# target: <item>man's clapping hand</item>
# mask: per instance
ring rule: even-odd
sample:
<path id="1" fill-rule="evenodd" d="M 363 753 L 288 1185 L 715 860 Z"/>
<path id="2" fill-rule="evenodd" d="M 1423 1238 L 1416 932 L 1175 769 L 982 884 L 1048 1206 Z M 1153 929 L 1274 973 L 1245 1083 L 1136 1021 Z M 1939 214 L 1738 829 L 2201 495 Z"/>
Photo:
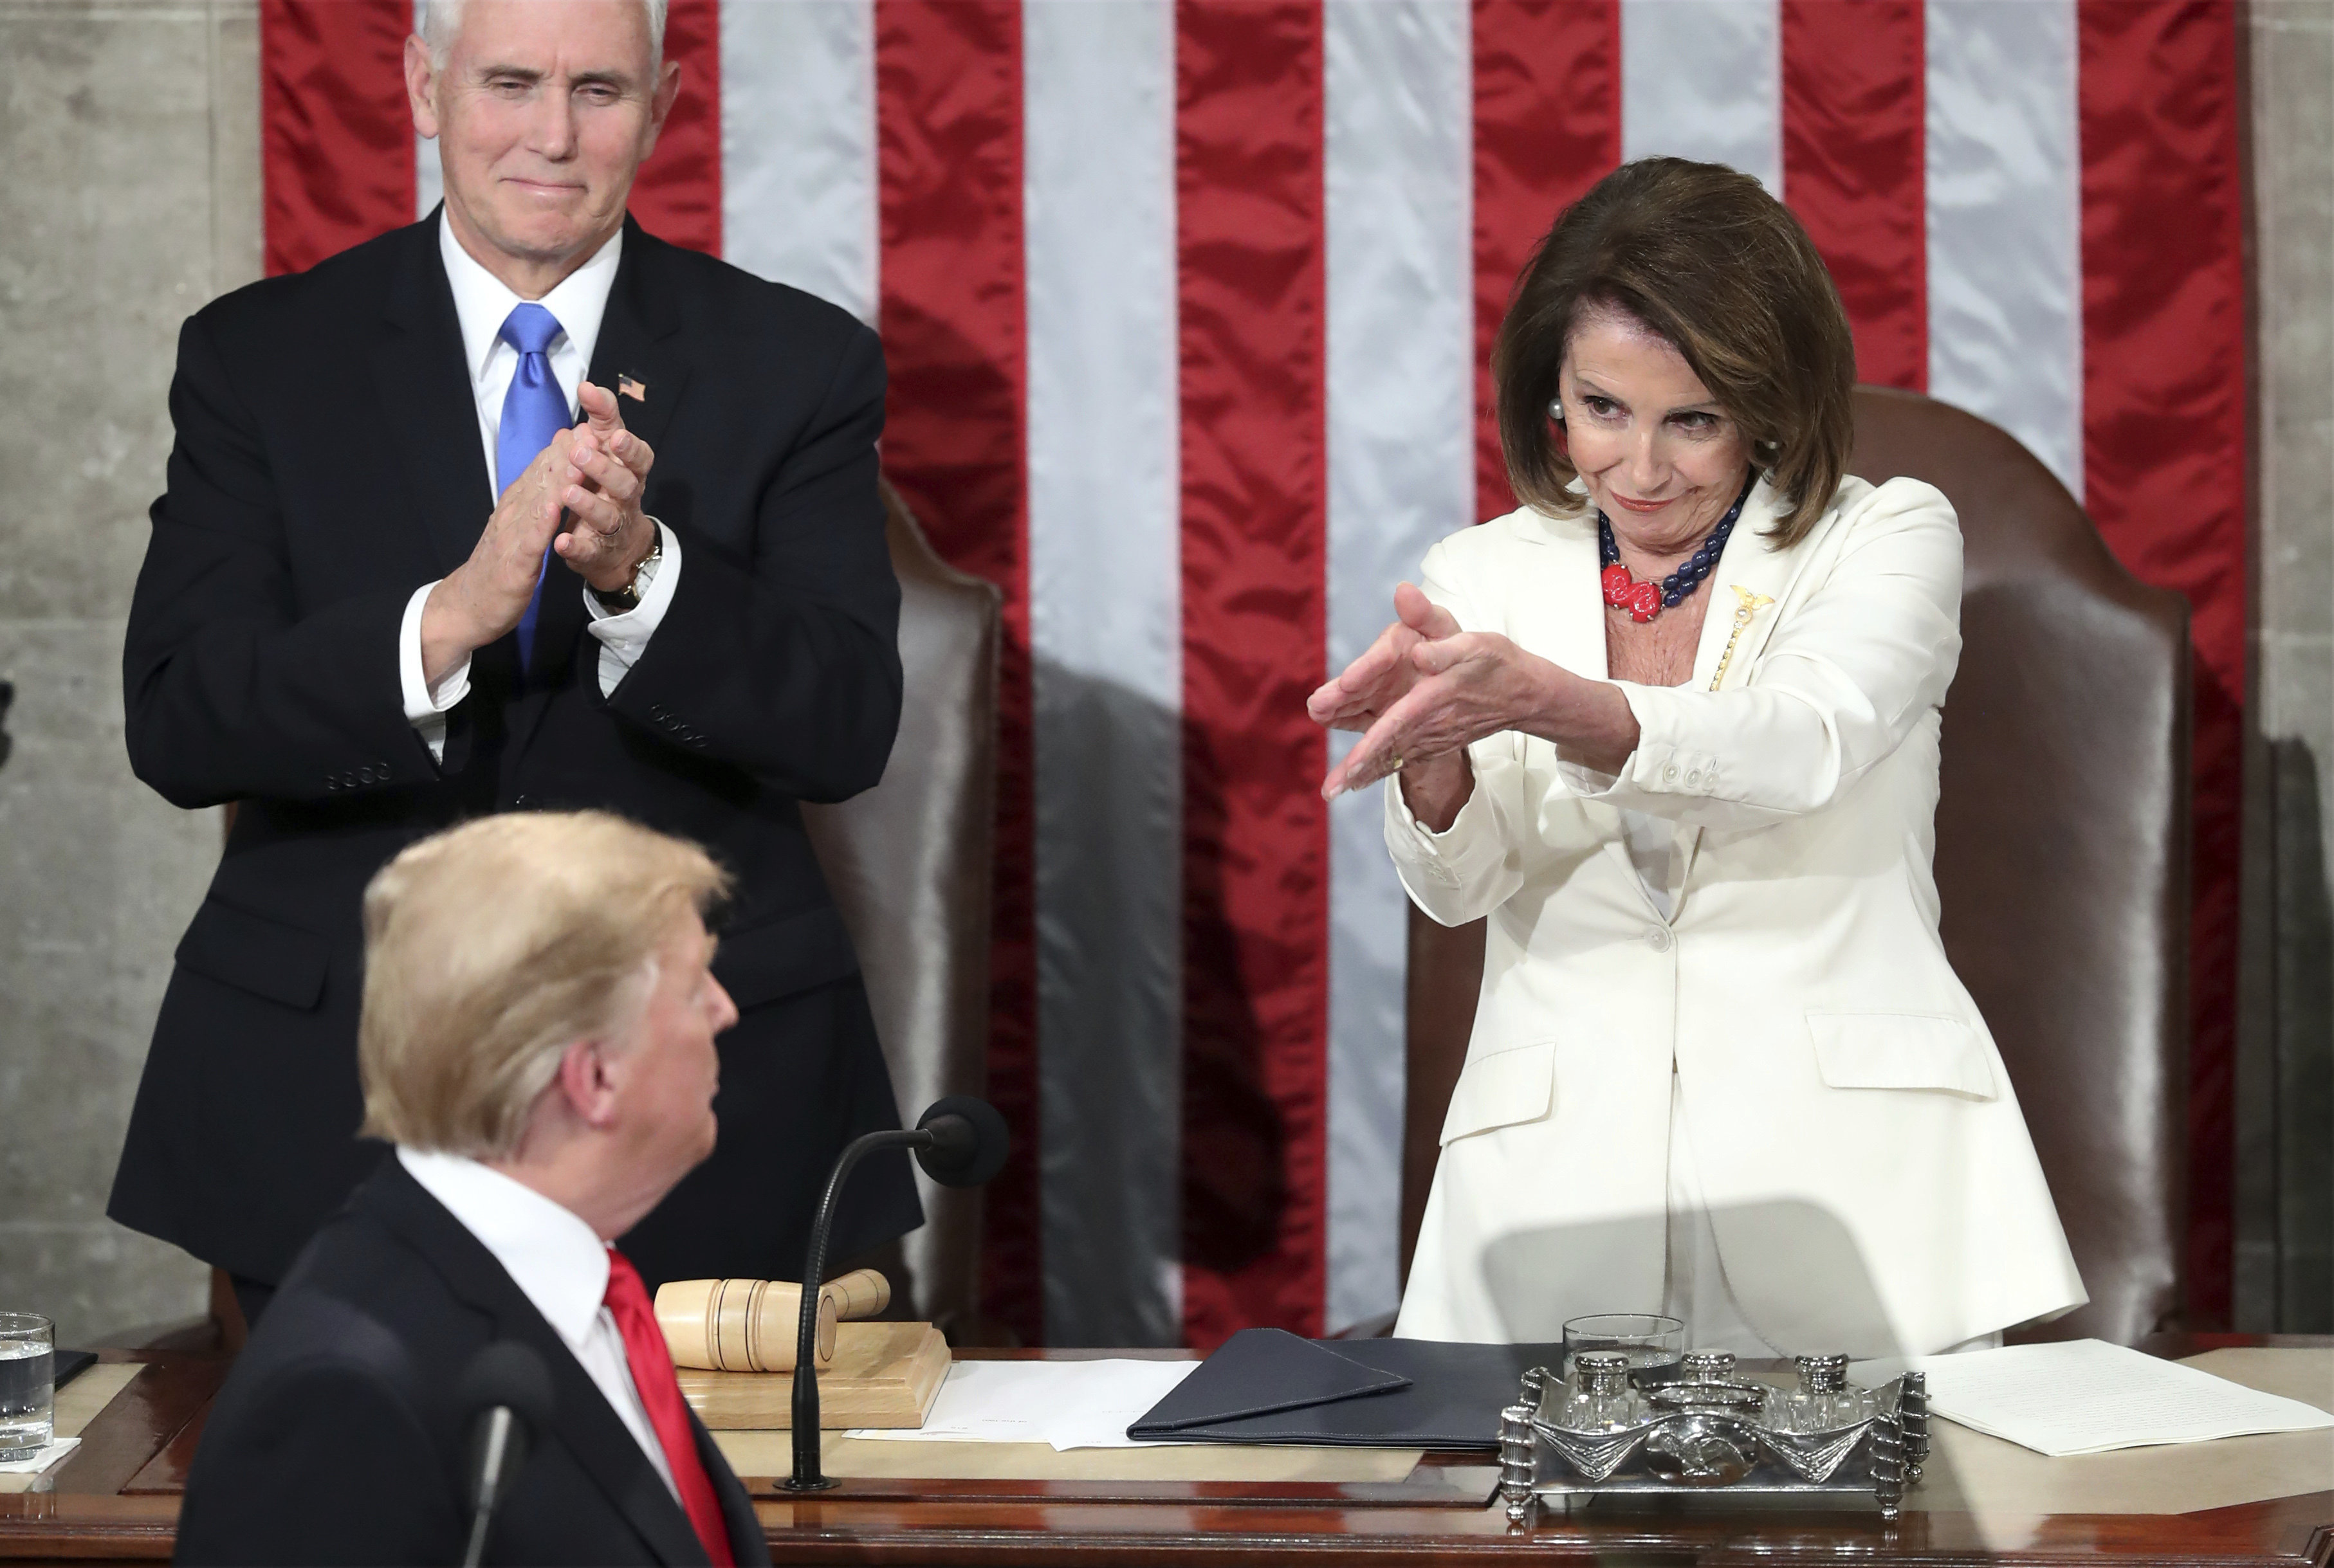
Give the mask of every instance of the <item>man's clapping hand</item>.
<path id="1" fill-rule="evenodd" d="M 515 630 L 534 594 L 545 553 L 560 527 L 560 489 L 554 475 L 567 473 L 574 431 L 561 431 L 504 491 L 468 560 L 436 584 L 425 603 L 421 623 L 421 654 L 425 680 L 433 689 L 478 649 Z"/>
<path id="2" fill-rule="evenodd" d="M 614 394 L 586 380 L 579 390 L 579 402 L 588 423 L 574 431 L 564 467 L 561 498 L 572 519 L 572 524 L 553 544 L 558 556 L 599 592 L 625 588 L 656 541 L 656 525 L 641 512 L 641 500 L 655 456 L 647 444 L 624 427 Z"/>
<path id="3" fill-rule="evenodd" d="M 478 649 L 516 630 L 534 594 L 547 549 L 602 592 L 624 587 L 656 540 L 656 527 L 641 510 L 641 499 L 655 455 L 645 442 L 624 428 L 612 393 L 586 381 L 579 390 L 586 425 L 559 432 L 505 491 L 468 561 L 438 583 L 424 604 L 420 640 L 425 681 L 434 688 Z"/>

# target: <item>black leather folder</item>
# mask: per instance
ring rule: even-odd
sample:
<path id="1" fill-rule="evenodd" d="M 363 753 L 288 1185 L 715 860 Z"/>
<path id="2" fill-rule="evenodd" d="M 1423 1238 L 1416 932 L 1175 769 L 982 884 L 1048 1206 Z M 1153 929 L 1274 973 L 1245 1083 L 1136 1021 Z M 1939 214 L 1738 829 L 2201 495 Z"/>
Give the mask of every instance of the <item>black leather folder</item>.
<path id="1" fill-rule="evenodd" d="M 1393 1392 L 1411 1386 L 1407 1377 L 1377 1370 L 1283 1330 L 1259 1327 L 1237 1332 L 1129 1431 L 1131 1436 L 1144 1438 Z"/>
<path id="2" fill-rule="evenodd" d="M 1561 1345 L 1456 1343 L 1413 1340 L 1308 1341 L 1278 1330 L 1253 1329 L 1237 1333 L 1127 1431 L 1137 1440 L 1479 1450 L 1497 1447 L 1500 1411 L 1518 1398 L 1521 1373 L 1529 1367 L 1560 1365 Z"/>

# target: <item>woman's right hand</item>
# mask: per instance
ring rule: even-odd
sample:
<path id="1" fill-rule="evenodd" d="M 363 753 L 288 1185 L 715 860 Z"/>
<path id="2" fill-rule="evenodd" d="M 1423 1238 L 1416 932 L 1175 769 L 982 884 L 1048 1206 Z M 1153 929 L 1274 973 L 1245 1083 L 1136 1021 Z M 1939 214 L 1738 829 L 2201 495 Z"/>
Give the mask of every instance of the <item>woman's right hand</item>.
<path id="1" fill-rule="evenodd" d="M 1307 698 L 1307 712 L 1314 721 L 1328 728 L 1365 732 L 1423 678 L 1411 654 L 1423 642 L 1454 636 L 1462 629 L 1450 612 L 1432 603 L 1418 587 L 1404 582 L 1395 589 L 1397 620 L 1388 626 L 1372 646 Z"/>

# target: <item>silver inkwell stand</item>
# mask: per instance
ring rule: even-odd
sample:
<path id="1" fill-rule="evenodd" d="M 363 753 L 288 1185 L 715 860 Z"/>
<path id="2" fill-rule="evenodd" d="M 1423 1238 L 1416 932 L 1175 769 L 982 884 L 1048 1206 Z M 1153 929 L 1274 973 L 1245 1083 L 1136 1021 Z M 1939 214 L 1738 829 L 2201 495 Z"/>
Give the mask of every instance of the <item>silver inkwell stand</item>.
<path id="1" fill-rule="evenodd" d="M 1520 1399 L 1501 1413 L 1500 1494 L 1511 1525 L 1523 1525 L 1539 1498 L 1672 1495 L 1722 1488 L 1735 1494 L 1873 1498 L 1884 1520 L 1897 1518 L 1906 1489 L 1917 1484 L 1929 1449 L 1924 1374 L 1910 1371 L 1873 1390 L 1850 1384 L 1844 1355 L 1798 1356 L 1796 1387 L 1780 1387 L 1739 1372 L 1732 1352 L 1698 1350 L 1669 1363 L 1674 1378 L 1656 1381 L 1621 1352 L 1575 1352 L 1561 1380 L 1538 1367 L 1524 1373 Z"/>

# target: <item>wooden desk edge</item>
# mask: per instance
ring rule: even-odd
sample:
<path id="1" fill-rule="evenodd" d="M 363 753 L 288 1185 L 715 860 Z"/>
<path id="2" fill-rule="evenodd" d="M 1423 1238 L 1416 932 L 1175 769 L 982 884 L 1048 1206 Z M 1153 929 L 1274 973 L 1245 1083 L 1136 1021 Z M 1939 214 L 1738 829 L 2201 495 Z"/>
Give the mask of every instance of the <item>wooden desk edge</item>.
<path id="1" fill-rule="evenodd" d="M 1187 1556 L 1221 1564 L 1285 1563 L 1297 1556 L 1479 1559 L 1644 1554 L 1706 1561 L 1876 1560 L 1902 1554 L 1930 1562 L 2203 1561 L 2334 1568 L 2334 1492 L 2175 1515 L 2040 1515 L 1980 1525 L 1969 1515 L 1916 1513 L 1886 1528 L 1875 1518 L 1761 1514 L 1750 1532 L 1742 1516 L 1550 1519 L 1512 1534 L 1496 1510 L 1402 1495 L 1412 1484 L 1277 1483 L 1266 1496 L 1226 1483 L 855 1481 L 844 1495 L 795 1499 L 764 1483 L 755 1500 L 776 1563 L 1121 1563 Z M 47 1491 L 0 1495 L 0 1558 L 152 1561 L 170 1556 L 178 1501 L 173 1491 L 141 1487 L 176 1485 L 229 1362 L 198 1352 L 105 1352 L 102 1361 L 144 1362 L 151 1368 L 94 1419 Z M 2193 1335 L 2148 1346 L 2161 1355 L 2262 1343 L 2327 1347 L 2326 1337 Z M 1124 1352 L 966 1352 L 960 1359 L 1097 1360 Z M 1429 1455 L 1426 1466 L 1488 1463 L 1482 1456 Z M 2006 1528 L 2024 1532 L 2020 1545 L 1988 1544 Z M 1189 1359 L 1190 1352 L 1139 1352 L 1146 1359 Z"/>

